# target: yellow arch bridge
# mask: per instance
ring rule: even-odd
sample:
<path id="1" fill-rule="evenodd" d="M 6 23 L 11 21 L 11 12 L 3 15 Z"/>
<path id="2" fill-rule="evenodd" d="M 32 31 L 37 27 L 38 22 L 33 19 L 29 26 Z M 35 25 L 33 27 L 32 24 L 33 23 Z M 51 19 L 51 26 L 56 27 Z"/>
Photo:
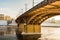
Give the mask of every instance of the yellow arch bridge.
<path id="1" fill-rule="evenodd" d="M 25 38 L 26 40 L 29 40 L 30 39 L 30 40 L 32 39 L 33 40 L 35 38 L 37 40 L 37 38 L 41 37 L 41 23 L 44 22 L 47 19 L 51 17 L 52 17 L 57 15 L 60 15 L 60 0 L 45 0 L 43 1 L 21 15 L 16 20 L 16 22 L 18 25 L 21 31 L 25 33 L 24 35 L 30 35 Z M 30 37 L 30 38 L 27 37 Z M 30 34 L 29 33 L 30 33 Z M 31 34 L 32 33 L 32 34 Z M 31 39 L 30 38 L 31 38 Z"/>

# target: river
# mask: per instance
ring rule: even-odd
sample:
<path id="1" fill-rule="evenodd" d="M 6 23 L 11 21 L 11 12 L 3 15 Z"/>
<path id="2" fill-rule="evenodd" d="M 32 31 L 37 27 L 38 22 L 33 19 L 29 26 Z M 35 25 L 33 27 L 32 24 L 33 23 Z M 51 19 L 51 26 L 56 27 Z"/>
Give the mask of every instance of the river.
<path id="1" fill-rule="evenodd" d="M 15 36 L 0 36 L 0 40 L 17 40 L 17 37 Z"/>
<path id="2" fill-rule="evenodd" d="M 41 36 L 42 40 L 44 39 L 45 40 L 60 40 L 60 27 L 41 27 L 41 31 L 42 37 Z"/>

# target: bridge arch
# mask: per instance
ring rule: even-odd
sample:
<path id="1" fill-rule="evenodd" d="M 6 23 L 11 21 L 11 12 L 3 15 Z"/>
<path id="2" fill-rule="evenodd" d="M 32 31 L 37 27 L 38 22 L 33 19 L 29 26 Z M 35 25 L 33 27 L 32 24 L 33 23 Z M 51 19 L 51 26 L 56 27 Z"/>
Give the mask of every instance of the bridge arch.
<path id="1" fill-rule="evenodd" d="M 60 14 L 59 10 L 60 12 L 60 9 L 50 9 L 52 10 L 47 10 L 43 12 L 38 13 L 32 17 L 30 19 L 28 22 L 29 24 L 32 20 L 32 22 L 37 21 L 39 20 L 37 19 L 41 19 L 46 16 L 56 15 Z M 54 11 L 54 12 L 53 13 L 53 11 Z"/>
<path id="2" fill-rule="evenodd" d="M 45 20 L 54 16 L 60 15 L 60 14 L 55 13 L 53 14 L 47 14 L 38 19 L 37 18 L 34 22 L 33 20 L 33 24 L 37 24 L 35 23 L 40 24 L 45 21 Z"/>

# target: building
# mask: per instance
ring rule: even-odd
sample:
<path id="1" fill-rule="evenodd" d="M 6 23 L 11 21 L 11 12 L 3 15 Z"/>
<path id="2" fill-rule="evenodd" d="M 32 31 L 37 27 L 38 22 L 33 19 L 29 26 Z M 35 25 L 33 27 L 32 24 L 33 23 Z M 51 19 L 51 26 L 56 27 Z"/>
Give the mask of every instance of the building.
<path id="1" fill-rule="evenodd" d="M 9 16 L 6 16 L 5 15 L 4 20 L 10 20 L 13 19 Z"/>
<path id="2" fill-rule="evenodd" d="M 4 14 L 0 14 L 0 20 L 4 20 Z"/>
<path id="3" fill-rule="evenodd" d="M 0 14 L 0 20 L 10 20 L 13 19 L 9 16 L 5 16 L 4 14 Z"/>

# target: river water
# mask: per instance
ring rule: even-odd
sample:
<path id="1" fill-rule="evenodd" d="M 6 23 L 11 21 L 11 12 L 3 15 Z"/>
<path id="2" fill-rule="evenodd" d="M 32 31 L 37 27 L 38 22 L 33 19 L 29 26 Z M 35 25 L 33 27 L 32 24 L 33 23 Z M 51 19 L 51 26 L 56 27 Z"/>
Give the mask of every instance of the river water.
<path id="1" fill-rule="evenodd" d="M 0 36 L 0 40 L 17 40 L 17 37 L 15 36 Z"/>
<path id="2" fill-rule="evenodd" d="M 42 40 L 60 40 L 60 27 L 41 27 L 41 28 Z"/>

